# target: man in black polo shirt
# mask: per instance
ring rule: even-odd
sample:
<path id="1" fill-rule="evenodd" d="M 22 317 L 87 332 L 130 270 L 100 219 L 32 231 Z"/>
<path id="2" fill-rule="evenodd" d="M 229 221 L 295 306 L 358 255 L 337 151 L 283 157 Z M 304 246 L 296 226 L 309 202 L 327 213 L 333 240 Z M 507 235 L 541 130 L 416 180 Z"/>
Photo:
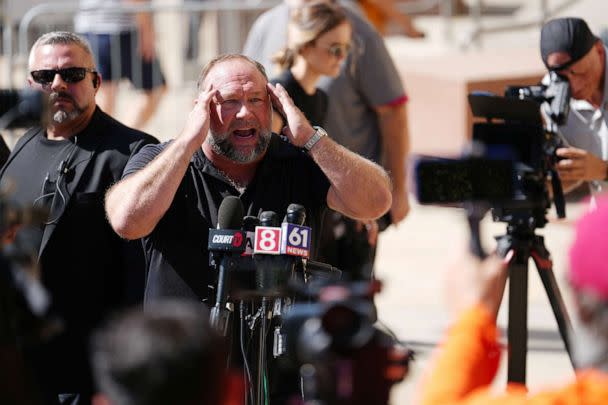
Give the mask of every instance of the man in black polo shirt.
<path id="1" fill-rule="evenodd" d="M 207 243 L 208 229 L 216 227 L 219 203 L 228 195 L 239 196 L 248 215 L 258 215 L 261 210 L 275 211 L 282 217 L 289 203 L 298 203 L 306 207 L 308 224 L 318 231 L 322 211 L 328 206 L 353 218 L 362 219 L 377 218 L 388 210 L 391 204 L 390 183 L 386 173 L 380 167 L 340 146 L 330 139 L 322 128 L 313 128 L 294 104 L 283 88 L 270 85 L 262 66 L 243 55 L 224 55 L 213 60 L 202 70 L 198 83 L 199 94 L 182 133 L 169 143 L 144 149 L 130 161 L 125 170 L 123 180 L 109 190 L 106 197 L 106 211 L 111 224 L 118 234 L 128 239 L 143 238 L 148 262 L 146 300 L 164 296 L 177 296 L 200 300 L 206 298 L 209 279 Z M 283 111 L 288 126 L 282 131 L 288 142 L 270 132 L 272 104 Z"/>

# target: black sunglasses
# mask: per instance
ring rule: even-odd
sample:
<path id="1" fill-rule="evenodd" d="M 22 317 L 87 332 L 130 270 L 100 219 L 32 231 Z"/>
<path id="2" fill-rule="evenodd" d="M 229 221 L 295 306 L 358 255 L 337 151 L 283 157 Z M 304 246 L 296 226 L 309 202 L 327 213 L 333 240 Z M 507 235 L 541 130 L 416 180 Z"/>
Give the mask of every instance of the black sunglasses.
<path id="1" fill-rule="evenodd" d="M 42 85 L 47 85 L 53 82 L 56 74 L 60 75 L 63 81 L 67 83 L 76 83 L 82 81 L 86 77 L 86 73 L 89 72 L 96 74 L 98 73 L 92 68 L 76 67 L 69 67 L 71 68 L 60 69 L 56 70 L 54 69 L 30 71 L 30 73 L 34 81 Z"/>

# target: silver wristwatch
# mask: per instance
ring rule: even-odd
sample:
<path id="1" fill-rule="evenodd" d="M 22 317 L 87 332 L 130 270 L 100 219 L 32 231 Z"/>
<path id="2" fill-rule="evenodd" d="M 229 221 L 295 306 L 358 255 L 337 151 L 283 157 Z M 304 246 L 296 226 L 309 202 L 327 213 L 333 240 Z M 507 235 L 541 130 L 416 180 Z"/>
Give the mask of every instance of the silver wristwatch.
<path id="1" fill-rule="evenodd" d="M 327 132 L 321 127 L 319 126 L 312 126 L 315 130 L 315 132 L 311 138 L 303 145 L 304 149 L 308 152 L 318 143 L 321 138 L 328 136 Z"/>

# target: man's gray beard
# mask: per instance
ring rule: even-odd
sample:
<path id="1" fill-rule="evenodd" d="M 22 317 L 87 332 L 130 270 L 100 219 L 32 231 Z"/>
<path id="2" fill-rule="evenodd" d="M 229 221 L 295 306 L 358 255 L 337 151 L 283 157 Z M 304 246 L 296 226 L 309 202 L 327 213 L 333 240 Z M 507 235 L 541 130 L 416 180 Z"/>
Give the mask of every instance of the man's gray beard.
<path id="1" fill-rule="evenodd" d="M 575 364 L 578 369 L 587 369 L 591 368 L 598 369 L 608 372 L 608 342 L 605 335 L 581 323 L 576 333 L 570 333 L 570 338 L 573 356 Z"/>
<path id="2" fill-rule="evenodd" d="M 80 109 L 75 109 L 74 111 L 68 112 L 61 110 L 58 111 L 53 114 L 52 121 L 55 123 L 60 124 L 64 123 L 68 121 L 71 121 L 78 117 L 82 112 Z"/>
<path id="3" fill-rule="evenodd" d="M 207 143 L 211 146 L 214 153 L 224 156 L 233 161 L 239 163 L 249 163 L 255 160 L 260 156 L 264 154 L 267 148 L 271 138 L 271 130 L 260 131 L 257 142 L 252 151 L 246 154 L 235 149 L 234 146 L 229 139 L 229 134 L 220 134 L 210 131 L 210 136 L 207 137 Z"/>

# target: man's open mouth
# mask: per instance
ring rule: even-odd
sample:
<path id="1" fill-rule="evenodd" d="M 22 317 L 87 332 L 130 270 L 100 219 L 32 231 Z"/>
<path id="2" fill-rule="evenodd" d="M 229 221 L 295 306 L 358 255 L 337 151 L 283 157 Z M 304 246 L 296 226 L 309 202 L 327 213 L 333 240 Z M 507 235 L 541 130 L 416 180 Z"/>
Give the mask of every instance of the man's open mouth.
<path id="1" fill-rule="evenodd" d="M 254 137 L 256 135 L 256 131 L 253 127 L 248 129 L 242 129 L 234 130 L 233 132 L 236 137 L 245 139 Z"/>

